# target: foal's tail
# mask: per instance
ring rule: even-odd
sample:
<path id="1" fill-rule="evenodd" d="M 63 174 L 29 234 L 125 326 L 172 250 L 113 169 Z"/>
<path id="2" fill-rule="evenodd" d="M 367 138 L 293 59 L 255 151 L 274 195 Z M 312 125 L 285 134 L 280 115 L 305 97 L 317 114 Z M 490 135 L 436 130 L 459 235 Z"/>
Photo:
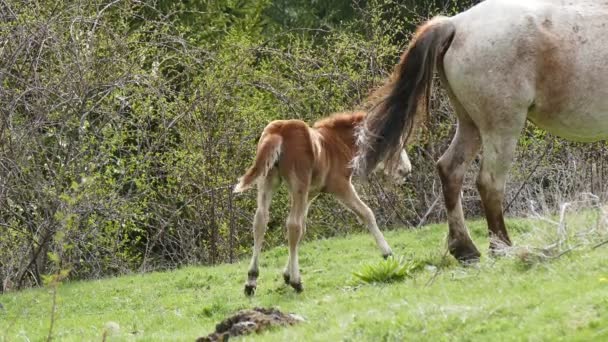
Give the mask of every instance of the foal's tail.
<path id="1" fill-rule="evenodd" d="M 234 191 L 236 193 L 242 192 L 248 190 L 258 178 L 265 177 L 279 159 L 281 151 L 282 141 L 282 137 L 278 134 L 271 133 L 269 134 L 263 134 L 258 144 L 255 160 L 253 164 L 242 177 L 239 178 L 239 183 L 235 186 Z"/>
<path id="2" fill-rule="evenodd" d="M 443 56 L 450 44 L 455 33 L 455 27 L 448 17 L 436 17 L 418 28 L 409 47 L 403 54 L 400 61 L 385 85 L 371 96 L 380 99 L 371 110 L 359 130 L 357 139 L 358 153 L 353 163 L 357 173 L 363 176 L 369 175 L 380 161 L 394 158 L 408 140 L 418 122 L 417 118 L 421 112 L 419 106 L 427 112 L 434 69 L 438 60 L 438 56 Z"/>

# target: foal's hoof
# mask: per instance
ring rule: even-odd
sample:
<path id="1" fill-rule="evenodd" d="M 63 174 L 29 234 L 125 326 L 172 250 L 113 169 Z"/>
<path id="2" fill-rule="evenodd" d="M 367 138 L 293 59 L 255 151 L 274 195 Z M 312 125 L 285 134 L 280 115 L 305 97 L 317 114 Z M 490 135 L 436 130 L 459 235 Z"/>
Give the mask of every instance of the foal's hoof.
<path id="1" fill-rule="evenodd" d="M 394 256 L 393 255 L 392 252 L 390 252 L 386 254 L 383 254 L 383 259 L 386 260 L 390 257 Z"/>
<path id="2" fill-rule="evenodd" d="M 290 283 L 290 285 L 296 292 L 297 293 L 301 293 L 303 291 L 303 287 L 301 282 L 299 283 Z"/>
<path id="3" fill-rule="evenodd" d="M 246 284 L 244 288 L 244 292 L 246 296 L 253 296 L 255 293 L 256 287 L 255 285 L 247 284 Z"/>
<path id="4" fill-rule="evenodd" d="M 289 274 L 284 273 L 283 276 L 284 281 L 286 285 L 290 285 L 290 278 Z"/>
<path id="5" fill-rule="evenodd" d="M 481 255 L 475 246 L 471 244 L 458 243 L 449 244 L 449 252 L 463 265 L 468 265 L 476 263 L 479 261 Z"/>

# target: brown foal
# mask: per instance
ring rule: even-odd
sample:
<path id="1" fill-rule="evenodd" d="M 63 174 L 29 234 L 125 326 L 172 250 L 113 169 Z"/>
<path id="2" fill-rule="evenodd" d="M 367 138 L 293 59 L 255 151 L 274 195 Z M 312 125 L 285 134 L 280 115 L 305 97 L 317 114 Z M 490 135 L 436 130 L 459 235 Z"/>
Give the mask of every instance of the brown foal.
<path id="1" fill-rule="evenodd" d="M 289 284 L 298 292 L 303 291 L 298 262 L 298 245 L 305 231 L 305 221 L 310 203 L 322 192 L 333 194 L 343 205 L 355 213 L 373 235 L 384 257 L 391 255 L 391 250 L 377 224 L 373 213 L 367 205 L 362 202 L 351 182 L 352 170 L 350 164 L 356 152 L 355 131 L 365 116 L 365 112 L 348 112 L 336 114 L 318 121 L 311 128 L 305 122 L 298 120 L 276 120 L 266 126 L 260 138 L 254 163 L 240 179 L 234 191 L 242 192 L 257 184 L 257 208 L 253 222 L 254 248 L 245 289 L 246 295 L 253 295 L 257 285 L 257 278 L 259 274 L 258 261 L 269 216 L 269 211 L 273 190 L 283 180 L 287 185 L 291 200 L 291 209 L 286 223 L 289 246 L 289 258 L 283 274 L 285 282 Z M 403 149 L 396 161 L 387 166 L 379 165 L 391 177 L 402 180 L 411 169 L 411 163 Z"/>

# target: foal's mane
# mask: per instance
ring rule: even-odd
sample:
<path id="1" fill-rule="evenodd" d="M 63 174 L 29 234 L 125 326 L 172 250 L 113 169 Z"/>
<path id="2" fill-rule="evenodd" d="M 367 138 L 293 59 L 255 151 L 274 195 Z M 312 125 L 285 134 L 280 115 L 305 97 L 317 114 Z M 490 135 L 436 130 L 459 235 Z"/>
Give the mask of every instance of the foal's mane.
<path id="1" fill-rule="evenodd" d="M 313 128 L 322 131 L 324 146 L 333 153 L 334 157 L 340 156 L 339 159 L 348 160 L 352 159 L 353 148 L 355 148 L 355 134 L 357 127 L 365 118 L 366 112 L 358 111 L 354 112 L 343 112 L 335 113 L 325 118 L 318 120 L 313 124 Z"/>
<path id="2" fill-rule="evenodd" d="M 335 113 L 325 118 L 320 119 L 313 124 L 313 128 L 326 128 L 331 129 L 352 128 L 362 122 L 365 117 L 366 113 L 361 111 L 354 112 L 343 112 Z"/>

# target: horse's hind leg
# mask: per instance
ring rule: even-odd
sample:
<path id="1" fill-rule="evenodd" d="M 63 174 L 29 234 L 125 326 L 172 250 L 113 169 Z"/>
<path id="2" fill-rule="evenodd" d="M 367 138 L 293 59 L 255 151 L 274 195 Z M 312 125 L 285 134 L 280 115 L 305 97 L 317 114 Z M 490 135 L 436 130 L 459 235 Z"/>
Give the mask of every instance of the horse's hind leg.
<path id="1" fill-rule="evenodd" d="M 378 228 L 375 217 L 372 211 L 359 197 L 356 191 L 350 182 L 345 182 L 345 184 L 336 188 L 340 191 L 334 191 L 334 193 L 337 197 L 345 206 L 356 214 L 359 219 L 363 222 L 374 237 L 379 248 L 384 258 L 386 258 L 393 254 L 382 233 Z"/>
<path id="2" fill-rule="evenodd" d="M 490 252 L 496 252 L 503 246 L 510 246 L 511 242 L 506 229 L 503 214 L 503 203 L 506 179 L 514 154 L 520 132 L 524 122 L 514 125 L 513 129 L 505 129 L 482 132 L 483 150 L 483 156 L 481 168 L 477 180 L 477 186 L 481 197 L 484 210 L 488 225 L 490 240 Z"/>
<path id="3" fill-rule="evenodd" d="M 253 228 L 254 242 L 253 254 L 248 271 L 248 279 L 245 285 L 244 291 L 246 295 L 250 296 L 254 294 L 257 286 L 257 279 L 259 275 L 259 267 L 258 265 L 264 239 L 264 236 L 269 218 L 269 209 L 272 197 L 273 188 L 277 179 L 276 171 L 272 170 L 264 179 L 260 180 L 258 184 L 257 203 L 257 209 L 254 218 Z"/>
<path id="4" fill-rule="evenodd" d="M 465 224 L 461 200 L 461 192 L 464 176 L 468 167 L 480 148 L 480 138 L 479 131 L 466 112 L 452 96 L 452 100 L 458 116 L 458 124 L 456 133 L 448 149 L 441 157 L 437 163 L 437 167 L 441 181 L 449 228 L 448 239 L 448 250 L 455 258 L 462 262 L 469 262 L 478 260 L 480 255 L 470 236 Z"/>

